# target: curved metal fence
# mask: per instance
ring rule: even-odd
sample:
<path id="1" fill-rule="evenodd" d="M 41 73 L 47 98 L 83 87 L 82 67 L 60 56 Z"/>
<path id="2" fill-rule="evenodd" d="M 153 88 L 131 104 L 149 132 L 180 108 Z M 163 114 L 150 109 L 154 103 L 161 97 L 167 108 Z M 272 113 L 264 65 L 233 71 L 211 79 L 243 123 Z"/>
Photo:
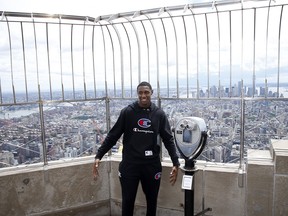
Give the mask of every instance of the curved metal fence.
<path id="1" fill-rule="evenodd" d="M 167 112 L 172 126 L 180 116 L 196 116 L 204 118 L 212 133 L 207 146 L 200 159 L 226 163 L 235 162 L 244 163 L 247 149 L 269 149 L 269 140 L 287 138 L 288 58 L 288 4 L 284 1 L 233 1 L 225 0 L 152 9 L 94 17 L 67 15 L 54 15 L 38 13 L 25 13 L 1 11 L 0 28 L 0 119 L 1 136 L 0 141 L 0 163 L 4 166 L 35 163 L 41 161 L 46 164 L 50 161 L 94 154 L 96 149 L 114 123 L 121 108 L 137 97 L 135 88 L 140 81 L 145 80 L 150 82 L 154 88 L 154 101 Z M 111 150 L 117 153 L 122 140 Z"/>

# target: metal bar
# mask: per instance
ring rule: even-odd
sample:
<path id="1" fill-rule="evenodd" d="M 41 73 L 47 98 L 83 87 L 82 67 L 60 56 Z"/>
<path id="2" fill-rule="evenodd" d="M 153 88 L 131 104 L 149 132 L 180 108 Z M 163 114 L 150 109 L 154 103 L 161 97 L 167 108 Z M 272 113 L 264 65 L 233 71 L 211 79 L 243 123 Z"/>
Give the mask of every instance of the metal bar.
<path id="1" fill-rule="evenodd" d="M 63 20 L 69 20 L 82 21 L 86 20 L 92 23 L 98 22 L 102 20 L 108 20 L 111 16 L 111 14 L 107 15 L 97 16 L 99 17 L 81 16 L 74 15 L 58 14 L 37 13 L 33 13 L 34 18 L 52 19 L 59 18 L 57 17 L 61 16 Z M 216 6 L 224 6 L 236 4 L 239 4 L 247 2 L 256 2 L 255 0 L 225 0 L 221 1 L 215 1 L 214 4 Z M 13 17 L 31 17 L 31 13 L 21 12 L 0 11 L 1 14 L 5 13 L 6 16 Z M 198 2 L 200 3 L 188 4 L 188 8 L 200 9 L 203 8 L 210 8 L 211 6 L 211 2 L 201 2 L 203 3 Z M 153 14 L 158 13 L 160 8 L 154 8 L 152 9 L 141 10 L 140 12 L 142 14 Z M 118 13 L 117 16 L 119 18 L 132 17 L 135 13 L 135 11 L 129 11 L 131 12 Z M 183 8 L 187 5 L 179 5 L 177 6 L 166 7 L 164 8 L 168 10 L 171 11 L 183 10 Z M 263 2 L 268 1 L 266 0 L 257 0 L 257 2 Z M 244 8 L 247 9 L 252 9 L 254 8 L 253 4 L 251 7 Z M 267 6 L 259 6 L 256 8 L 264 8 Z M 271 6 L 271 7 L 275 7 L 280 6 L 276 4 Z M 282 5 L 286 5 L 288 4 L 279 3 Z M 202 14 L 202 12 L 201 12 L 197 14 Z M 206 13 L 210 13 L 212 12 L 208 12 Z"/>
<path id="2" fill-rule="evenodd" d="M 110 101 L 109 97 L 106 97 L 105 103 L 106 113 L 106 128 L 108 132 L 111 128 L 111 122 L 110 107 Z M 107 153 L 110 155 L 111 155 L 111 150 Z"/>
<path id="3" fill-rule="evenodd" d="M 62 57 L 62 33 L 61 26 L 62 28 L 61 21 L 61 16 L 59 16 L 59 46 L 60 62 L 60 69 L 61 83 L 61 87 L 62 97 L 63 101 L 65 99 L 64 90 L 63 75 Z"/>
<path id="4" fill-rule="evenodd" d="M 210 48 L 209 43 L 209 30 L 208 26 L 207 15 L 205 14 L 206 27 L 207 41 L 207 82 L 208 96 L 209 99 L 210 95 L 210 76 L 209 78 L 210 74 L 209 63 L 210 63 L 209 56 L 210 56 L 209 53 L 210 52 L 209 49 Z"/>
<path id="5" fill-rule="evenodd" d="M 271 0 L 269 0 L 269 4 L 267 17 L 266 28 L 266 44 L 265 59 L 265 97 L 269 96 L 268 95 L 268 87 L 267 72 L 267 62 L 268 58 L 267 60 L 268 56 L 268 40 L 269 24 L 270 8 Z"/>
<path id="6" fill-rule="evenodd" d="M 244 157 L 244 149 L 245 127 L 245 104 L 243 88 L 243 80 L 242 78 L 241 87 L 241 111 L 240 122 L 241 126 L 240 141 L 240 156 L 239 169 L 243 169 Z"/>
<path id="7" fill-rule="evenodd" d="M 146 29 L 144 25 L 142 19 L 140 22 L 144 31 L 144 33 L 146 40 L 147 56 L 147 66 L 148 78 L 148 82 L 150 82 L 150 57 L 149 48 L 149 44 L 147 34 Z"/>
<path id="8" fill-rule="evenodd" d="M 24 23 L 20 22 L 21 27 L 21 31 L 22 47 L 23 62 L 24 72 L 25 88 L 26 103 L 27 101 L 28 103 L 28 93 L 27 78 L 26 60 L 25 49 L 24 37 L 23 30 L 23 24 Z"/>
<path id="9" fill-rule="evenodd" d="M 106 48 L 106 41 L 104 36 L 103 27 L 101 26 L 102 39 L 103 43 L 104 55 L 104 71 L 105 87 L 105 94 L 107 98 L 108 96 L 107 77 L 107 63 Z"/>
<path id="10" fill-rule="evenodd" d="M 94 101 L 105 100 L 106 97 L 103 97 L 99 98 L 91 98 L 84 100 L 86 99 L 72 99 L 58 100 L 48 101 L 50 100 L 43 101 L 43 105 L 45 101 L 45 104 L 58 103 L 68 102 L 67 103 L 79 102 Z M 258 101 L 256 102 L 265 101 L 269 101 L 284 102 L 288 102 L 288 98 L 270 98 L 268 99 L 264 97 L 254 98 L 252 98 L 244 97 L 244 100 L 248 102 L 249 101 Z M 210 101 L 217 101 L 221 100 L 226 101 L 236 101 L 241 102 L 241 98 L 237 97 L 233 97 L 235 98 L 220 98 L 222 99 L 216 98 L 209 98 L 199 99 L 201 100 Z M 28 105 L 38 104 L 38 100 L 37 102 L 18 102 L 17 104 L 11 103 L 0 104 L 0 107 L 7 107 L 17 105 L 17 106 Z M 181 100 L 186 101 L 200 101 L 196 98 L 181 98 Z M 175 100 L 175 98 L 173 98 L 161 97 L 161 100 L 170 101 Z M 112 100 L 119 99 L 119 97 L 108 97 Z M 121 98 L 121 100 L 130 100 L 132 98 L 125 98 Z M 137 98 L 135 97 L 131 97 L 136 100 Z"/>
<path id="11" fill-rule="evenodd" d="M 192 172 L 185 171 L 185 175 L 190 176 L 192 176 L 192 183 L 191 190 L 184 190 L 184 216 L 193 216 L 194 214 L 194 196 L 195 184 L 194 171 Z M 193 165 L 193 169 L 195 169 L 194 167 Z"/>
<path id="12" fill-rule="evenodd" d="M 142 82 L 141 81 L 141 49 L 139 37 L 137 30 L 137 29 L 134 24 L 131 20 L 131 19 L 127 17 L 126 20 L 128 20 L 132 27 L 135 33 L 137 43 L 138 47 L 138 83 Z M 132 94 L 133 89 L 132 87 L 132 83 L 131 85 L 131 96 Z"/>
<path id="13" fill-rule="evenodd" d="M 72 73 L 72 81 L 73 93 L 73 97 L 75 100 L 75 81 L 74 68 L 74 64 L 73 49 L 73 29 L 74 25 L 72 23 L 71 28 L 71 47 L 70 45 L 71 53 L 71 65 L 72 69 L 71 67 Z"/>
<path id="14" fill-rule="evenodd" d="M 197 54 L 196 62 L 197 60 L 196 64 L 198 65 L 196 65 L 197 69 L 196 74 L 197 72 L 197 99 L 199 99 L 200 90 L 199 77 L 199 45 L 198 36 L 197 25 L 196 21 L 195 16 L 192 9 L 191 8 L 189 9 L 191 13 L 193 18 L 195 31 L 196 43 L 196 56 Z"/>
<path id="15" fill-rule="evenodd" d="M 96 76 L 95 61 L 95 45 L 94 43 L 95 39 L 94 41 L 95 35 L 95 25 L 93 25 L 92 34 L 92 57 L 93 71 L 93 75 L 94 91 L 94 95 L 95 99 L 97 97 L 96 86 Z"/>
<path id="16" fill-rule="evenodd" d="M 179 69 L 178 54 L 178 38 L 177 36 L 175 24 L 171 14 L 169 10 L 165 11 L 169 14 L 170 19 L 171 19 L 174 31 L 175 40 L 176 50 L 176 84 L 177 98 L 179 98 L 179 74 L 178 67 Z"/>
<path id="17" fill-rule="evenodd" d="M 167 36 L 166 31 L 163 21 L 163 19 L 161 19 L 161 23 L 163 28 L 165 40 L 166 50 L 166 61 L 167 77 L 167 95 L 169 98 L 169 89 L 170 91 L 169 84 L 169 72 L 168 57 L 168 51 Z"/>
<path id="18" fill-rule="evenodd" d="M 39 68 L 38 55 L 37 40 L 36 29 L 33 15 L 30 15 L 33 17 L 31 17 L 33 22 L 33 26 L 34 38 L 35 51 L 36 69 L 37 78 L 38 90 L 38 98 L 40 102 L 41 99 L 41 88 L 39 76 Z"/>
<path id="19" fill-rule="evenodd" d="M 116 96 L 116 85 L 115 70 L 115 56 L 114 43 L 112 38 L 111 33 L 108 27 L 109 26 L 105 26 L 107 30 L 109 35 L 112 48 L 112 53 L 113 59 L 112 57 L 113 63 L 113 82 L 114 90 L 113 88 L 114 92 L 114 96 Z"/>
<path id="20" fill-rule="evenodd" d="M 229 20 L 230 28 L 229 26 L 230 34 L 230 83 L 229 87 L 230 97 L 233 97 L 232 84 L 232 24 L 231 15 L 231 11 L 229 11 Z"/>
<path id="21" fill-rule="evenodd" d="M 153 24 L 153 23 L 148 15 L 144 14 L 149 21 L 152 27 L 154 35 L 155 40 L 156 52 L 156 59 L 157 75 L 157 93 L 159 99 L 160 96 L 160 92 L 159 77 L 159 55 L 158 40 L 156 32 L 155 27 Z"/>
<path id="22" fill-rule="evenodd" d="M 5 16 L 7 25 L 8 33 L 9 45 L 10 61 L 10 68 L 11 82 L 12 86 L 13 98 L 14 103 L 16 103 L 16 98 L 14 84 L 13 68 L 13 62 L 12 51 L 11 36 L 10 28 L 7 16 Z"/>
<path id="23" fill-rule="evenodd" d="M 254 27 L 253 42 L 253 79 L 252 77 L 253 81 L 252 80 L 253 84 L 253 96 L 252 96 L 253 98 L 256 92 L 256 82 L 255 84 L 256 80 L 255 70 L 256 58 L 255 52 L 256 38 L 256 9 L 254 9 Z"/>
<path id="24" fill-rule="evenodd" d="M 84 95 L 85 99 L 87 99 L 86 79 L 85 70 L 85 40 L 86 24 L 86 20 L 84 21 L 83 30 L 83 41 L 82 45 L 84 46 L 82 46 L 83 56 L 82 54 L 83 59 L 82 66 L 83 66 L 82 71 L 83 69 L 83 79 Z"/>
<path id="25" fill-rule="evenodd" d="M 218 88 L 219 98 L 221 98 L 221 49 L 220 51 L 221 44 L 221 40 L 220 27 L 219 14 L 217 6 L 215 6 L 217 16 L 218 30 L 218 62 L 219 60 L 218 65 Z"/>
<path id="26" fill-rule="evenodd" d="M 133 93 L 132 84 L 132 59 L 131 48 L 131 44 L 130 40 L 129 35 L 126 28 L 124 24 L 122 23 L 123 28 L 126 34 L 127 40 L 128 40 L 129 54 L 129 67 L 130 83 L 130 96 L 131 98 Z"/>
<path id="27" fill-rule="evenodd" d="M 50 59 L 49 43 L 49 38 L 48 23 L 46 23 L 46 48 L 47 52 L 48 68 L 49 84 L 50 100 L 52 100 L 53 99 L 52 86 L 51 74 Z"/>
<path id="28" fill-rule="evenodd" d="M 186 47 L 185 51 L 186 57 L 186 86 L 187 98 L 189 98 L 189 80 L 188 65 L 188 48 L 187 35 L 186 26 L 184 16 L 182 16 L 182 17 L 184 28 L 185 43 Z"/>
<path id="29" fill-rule="evenodd" d="M 47 150 L 46 141 L 45 136 L 46 138 L 45 132 L 44 115 L 43 106 L 43 102 L 41 99 L 39 102 L 39 115 L 40 119 L 41 135 L 42 144 L 43 154 L 43 159 L 44 165 L 48 165 L 47 154 Z"/>
<path id="30" fill-rule="evenodd" d="M 91 22 L 93 22 L 96 20 L 107 20 L 111 17 L 110 13 L 109 15 L 103 15 L 96 18 L 88 16 L 67 15 L 59 14 L 36 13 L 35 13 L 33 13 L 33 16 L 37 18 L 57 18 L 61 15 L 62 19 L 72 20 L 76 20 L 80 21 L 87 20 Z M 239 4 L 247 2 L 254 2 L 255 0 L 223 0 L 221 1 L 215 1 L 215 6 L 226 6 L 228 5 Z M 5 16 L 14 17 L 31 17 L 31 14 L 23 12 L 15 12 L 5 11 Z M 190 9 L 191 8 L 195 8 L 195 9 L 211 7 L 211 2 L 197 2 L 195 3 L 189 4 Z M 160 8 L 153 8 L 151 9 L 141 10 L 140 13 L 151 14 L 158 13 Z M 186 6 L 184 5 L 179 5 L 177 6 L 170 6 L 165 8 L 169 10 L 170 11 L 175 11 L 182 10 Z M 128 12 L 118 13 L 118 18 L 133 16 L 135 12 L 136 11 L 132 11 Z M 264 2 L 268 0 L 266 0 L 257 0 L 259 2 Z M 3 13 L 4 11 L 0 11 L 0 13 Z"/>
<path id="31" fill-rule="evenodd" d="M 123 61 L 123 47 L 121 37 L 118 30 L 115 25 L 111 25 L 115 31 L 115 33 L 116 33 L 120 48 L 120 63 L 121 69 L 120 67 L 121 72 L 120 70 L 121 74 L 121 86 L 122 98 L 123 98 L 125 94 L 124 91 L 125 93 L 124 88 L 124 76 Z"/>
<path id="32" fill-rule="evenodd" d="M 244 22 L 243 17 L 244 19 L 243 10 L 241 10 L 241 78 L 243 81 L 243 56 L 244 50 L 243 52 L 243 47 L 244 41 L 243 43 L 244 37 Z M 242 6 L 243 8 L 243 5 Z M 243 85 L 242 86 L 243 88 Z"/>
<path id="33" fill-rule="evenodd" d="M 245 95 L 244 91 L 243 72 L 243 37 L 244 33 L 243 26 L 244 28 L 243 15 L 243 10 L 241 10 L 241 126 L 240 145 L 240 159 L 239 168 L 241 169 L 243 168 L 244 154 L 245 142 L 244 138 L 245 128 L 245 104 L 244 97 Z M 243 8 L 243 5 L 242 6 Z"/>
<path id="34" fill-rule="evenodd" d="M 157 75 L 157 89 L 158 99 L 159 97 L 160 92 L 159 77 L 159 56 L 158 45 L 158 41 L 156 32 L 155 27 L 152 21 L 151 22 L 151 17 L 147 14 L 141 14 L 140 10 L 138 14 L 141 15 L 145 16 L 151 25 L 154 35 L 156 47 L 156 59 Z M 150 66 L 148 66 L 149 74 L 149 80 L 147 81 L 150 81 Z M 146 37 L 147 38 L 146 30 L 142 22 L 142 25 L 144 29 Z M 147 47 L 149 47 L 149 45 L 147 42 Z M 148 60 L 149 58 L 149 52 L 148 54 Z M 150 49 L 148 48 L 147 48 L 148 50 Z M 149 63 L 148 63 L 149 65 L 151 64 Z M 134 15 L 135 17 L 135 14 Z M 147 40 L 148 42 L 148 39 Z"/>
<path id="35" fill-rule="evenodd" d="M 39 13 L 33 13 L 33 17 L 36 18 L 46 18 L 57 19 L 60 15 L 63 19 L 72 20 L 77 20 L 79 21 L 86 20 L 87 17 L 85 16 L 69 15 L 57 14 Z M 21 12 L 2 11 L 1 11 L 0 13 L 5 13 L 6 16 L 13 17 L 18 17 L 29 18 L 31 17 L 31 13 Z M 95 19 L 96 18 L 90 17 L 89 16 L 89 20 L 94 21 Z"/>
<path id="36" fill-rule="evenodd" d="M 281 31 L 282 23 L 283 7 L 284 7 L 282 4 L 281 11 L 279 25 L 278 41 L 278 60 L 277 75 L 277 98 L 281 97 L 280 96 L 279 88 L 280 82 L 280 66 L 281 48 L 280 44 L 281 40 Z"/>
<path id="37" fill-rule="evenodd" d="M 154 25 L 149 16 L 149 15 L 144 14 L 145 18 L 146 17 L 150 23 L 153 30 L 155 42 L 156 48 L 156 62 L 157 72 L 156 70 L 157 76 L 157 94 L 158 106 L 161 107 L 160 91 L 159 76 L 159 57 L 158 44 L 158 40 L 156 32 Z M 161 156 L 163 151 L 162 146 L 162 144 L 161 146 L 162 140 L 160 139 L 162 138 L 158 139 L 158 144 L 160 147 L 160 154 Z"/>

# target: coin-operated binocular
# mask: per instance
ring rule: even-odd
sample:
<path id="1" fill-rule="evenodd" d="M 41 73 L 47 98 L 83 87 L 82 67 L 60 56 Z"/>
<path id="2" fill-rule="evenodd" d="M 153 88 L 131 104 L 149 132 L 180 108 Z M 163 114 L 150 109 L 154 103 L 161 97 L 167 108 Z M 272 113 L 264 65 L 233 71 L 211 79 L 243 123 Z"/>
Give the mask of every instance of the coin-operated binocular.
<path id="1" fill-rule="evenodd" d="M 196 159 L 202 152 L 206 144 L 208 135 L 209 133 L 206 125 L 204 120 L 200 118 L 196 117 L 184 117 L 179 119 L 173 131 L 176 145 L 179 152 L 185 161 L 185 165 L 180 167 L 185 173 L 182 180 L 182 187 L 185 191 L 185 216 L 190 216 L 194 215 L 194 184 L 193 177 L 197 169 L 195 166 Z M 201 215 L 208 211 L 212 211 L 211 207 L 206 209 L 196 215 Z"/>

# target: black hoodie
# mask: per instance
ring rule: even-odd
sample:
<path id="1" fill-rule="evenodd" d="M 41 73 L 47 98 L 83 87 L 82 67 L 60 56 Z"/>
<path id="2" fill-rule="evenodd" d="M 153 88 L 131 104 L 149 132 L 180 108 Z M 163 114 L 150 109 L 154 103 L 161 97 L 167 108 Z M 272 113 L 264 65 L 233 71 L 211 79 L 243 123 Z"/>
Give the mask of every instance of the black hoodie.
<path id="1" fill-rule="evenodd" d="M 116 143 L 123 133 L 123 144 L 122 159 L 127 162 L 140 164 L 147 163 L 152 163 L 160 159 L 160 148 L 158 140 L 159 136 L 161 137 L 166 149 L 167 149 L 174 166 L 179 166 L 178 155 L 177 155 L 173 137 L 167 117 L 163 110 L 159 108 L 152 102 L 150 108 L 141 108 L 138 104 L 138 102 L 135 102 L 122 109 L 117 121 L 109 132 L 100 148 L 99 148 L 95 158 L 101 159 Z"/>

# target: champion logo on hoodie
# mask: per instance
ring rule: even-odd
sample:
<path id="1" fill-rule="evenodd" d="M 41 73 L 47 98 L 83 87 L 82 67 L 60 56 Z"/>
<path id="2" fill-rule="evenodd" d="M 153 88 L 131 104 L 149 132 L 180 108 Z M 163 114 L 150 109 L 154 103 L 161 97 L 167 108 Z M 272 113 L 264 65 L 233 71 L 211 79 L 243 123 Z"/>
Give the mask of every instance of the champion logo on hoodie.
<path id="1" fill-rule="evenodd" d="M 143 128 L 149 128 L 151 125 L 151 121 L 150 120 L 145 118 L 142 118 L 138 120 L 138 125 Z"/>

